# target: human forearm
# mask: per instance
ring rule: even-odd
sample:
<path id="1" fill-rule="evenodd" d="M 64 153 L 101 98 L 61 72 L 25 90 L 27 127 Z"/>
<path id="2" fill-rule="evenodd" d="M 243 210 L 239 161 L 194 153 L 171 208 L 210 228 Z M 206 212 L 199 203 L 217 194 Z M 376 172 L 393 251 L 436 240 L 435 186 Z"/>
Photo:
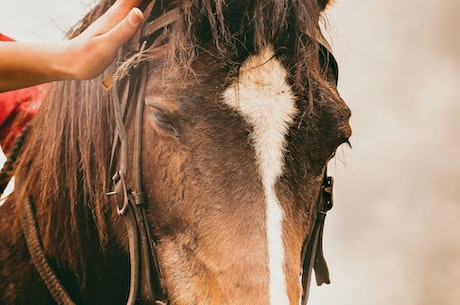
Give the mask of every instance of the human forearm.
<path id="1" fill-rule="evenodd" d="M 49 44 L 38 44 L 14 42 L 0 42 L 0 92 L 26 87 L 52 81 L 70 79 L 91 79 L 102 73 L 114 58 L 118 50 L 139 28 L 143 20 L 143 13 L 138 9 L 132 7 L 138 4 L 140 0 L 118 0 L 107 12 L 81 34 L 71 40 L 67 41 Z"/>
<path id="2" fill-rule="evenodd" d="M 36 85 L 41 83 L 74 78 L 72 70 L 69 70 L 68 56 L 64 53 L 68 42 L 64 42 L 49 44 L 40 44 L 13 42 L 7 42 L 5 43 L 0 43 L 0 92 Z"/>

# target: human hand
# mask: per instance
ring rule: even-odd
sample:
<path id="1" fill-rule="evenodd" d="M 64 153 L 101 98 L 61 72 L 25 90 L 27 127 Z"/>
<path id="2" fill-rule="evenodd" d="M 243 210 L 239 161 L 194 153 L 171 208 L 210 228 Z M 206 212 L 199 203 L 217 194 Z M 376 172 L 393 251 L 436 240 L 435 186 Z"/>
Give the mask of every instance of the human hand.
<path id="1" fill-rule="evenodd" d="M 69 79 L 90 79 L 99 75 L 112 61 L 120 47 L 138 31 L 144 18 L 142 12 L 134 6 L 139 4 L 140 0 L 118 0 L 109 10 L 79 35 L 65 43 L 63 58 L 68 64 Z"/>

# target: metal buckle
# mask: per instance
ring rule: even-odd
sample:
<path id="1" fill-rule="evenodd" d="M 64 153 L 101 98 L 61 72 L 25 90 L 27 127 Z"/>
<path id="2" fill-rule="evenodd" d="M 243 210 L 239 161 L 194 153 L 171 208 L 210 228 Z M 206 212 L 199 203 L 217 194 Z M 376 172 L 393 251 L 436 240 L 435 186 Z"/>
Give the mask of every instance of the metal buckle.
<path id="1" fill-rule="evenodd" d="M 323 181 L 322 188 L 322 194 L 324 202 L 324 210 L 325 212 L 330 210 L 333 206 L 333 185 L 334 181 L 332 176 L 326 176 Z"/>

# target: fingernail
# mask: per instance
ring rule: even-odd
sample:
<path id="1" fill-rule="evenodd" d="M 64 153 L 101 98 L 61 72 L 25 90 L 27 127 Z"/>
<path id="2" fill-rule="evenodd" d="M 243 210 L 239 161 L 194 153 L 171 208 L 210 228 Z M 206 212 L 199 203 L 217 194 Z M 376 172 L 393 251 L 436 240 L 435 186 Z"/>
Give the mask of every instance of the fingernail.
<path id="1" fill-rule="evenodd" d="M 130 12 L 128 17 L 128 21 L 131 25 L 136 26 L 137 26 L 142 22 L 143 18 L 143 13 L 137 8 L 133 8 Z"/>

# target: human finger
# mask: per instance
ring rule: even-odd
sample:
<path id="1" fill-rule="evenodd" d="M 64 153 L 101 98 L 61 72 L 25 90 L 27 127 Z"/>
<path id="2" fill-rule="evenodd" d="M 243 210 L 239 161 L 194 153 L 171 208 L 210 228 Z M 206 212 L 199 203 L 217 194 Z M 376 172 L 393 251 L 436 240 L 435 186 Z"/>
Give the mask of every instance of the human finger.
<path id="1" fill-rule="evenodd" d="M 127 14 L 135 7 L 140 4 L 140 0 L 118 0 L 101 16 L 85 31 L 87 35 L 95 36 L 102 35 L 109 31 L 118 24 L 122 20 L 127 17 Z"/>
<path id="2" fill-rule="evenodd" d="M 104 34 L 104 40 L 109 41 L 118 47 L 124 43 L 135 34 L 140 27 L 144 18 L 143 13 L 137 8 L 132 8 L 128 15 L 110 30 Z"/>

